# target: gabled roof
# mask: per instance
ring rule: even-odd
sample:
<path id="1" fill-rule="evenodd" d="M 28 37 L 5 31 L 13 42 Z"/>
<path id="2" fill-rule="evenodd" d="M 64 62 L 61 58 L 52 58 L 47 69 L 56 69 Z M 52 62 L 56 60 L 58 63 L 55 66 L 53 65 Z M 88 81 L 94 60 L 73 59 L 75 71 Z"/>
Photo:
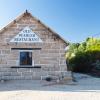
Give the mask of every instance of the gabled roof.
<path id="1" fill-rule="evenodd" d="M 35 17 L 30 13 L 26 10 L 26 11 L 19 16 L 14 20 L 11 22 L 6 26 L 0 30 L 0 34 L 1 33 L 6 30 L 6 29 L 12 25 L 16 22 L 20 20 L 23 16 L 28 15 L 35 19 L 37 21 L 50 31 L 53 33 L 62 40 L 64 41 L 62 42 L 66 42 L 64 43 L 69 44 L 69 42 L 67 41 L 58 34 L 53 30 L 42 22 L 38 19 Z"/>

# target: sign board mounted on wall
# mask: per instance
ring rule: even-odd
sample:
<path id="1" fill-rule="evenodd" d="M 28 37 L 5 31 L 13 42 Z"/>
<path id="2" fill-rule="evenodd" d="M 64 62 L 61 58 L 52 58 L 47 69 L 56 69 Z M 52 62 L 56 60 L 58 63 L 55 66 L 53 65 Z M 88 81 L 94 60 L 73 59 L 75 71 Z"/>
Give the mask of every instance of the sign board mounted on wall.
<path id="1" fill-rule="evenodd" d="M 26 27 L 19 33 L 13 38 L 9 41 L 12 42 L 14 42 L 18 43 L 23 42 L 27 43 L 31 43 L 44 42 L 35 34 L 37 33 L 34 33 L 28 26 Z"/>

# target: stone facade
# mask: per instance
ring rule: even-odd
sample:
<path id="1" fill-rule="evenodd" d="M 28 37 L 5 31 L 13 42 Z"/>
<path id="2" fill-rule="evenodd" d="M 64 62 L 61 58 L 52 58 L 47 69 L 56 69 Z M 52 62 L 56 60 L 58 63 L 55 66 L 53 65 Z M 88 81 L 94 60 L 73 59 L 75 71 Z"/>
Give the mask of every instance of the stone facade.
<path id="1" fill-rule="evenodd" d="M 65 57 L 65 49 L 68 44 L 57 34 L 51 30 L 51 29 L 46 26 L 39 20 L 32 16 L 30 13 L 26 12 L 25 12 L 15 20 L 8 25 L 0 31 L 0 79 L 40 79 L 42 75 L 43 76 L 50 74 L 58 76 L 59 75 L 62 73 L 68 77 L 68 79 L 71 79 L 71 74 L 67 70 L 66 62 Z M 41 39 L 44 42 L 40 43 L 15 43 L 9 41 L 15 36 L 21 31 L 22 31 L 25 26 L 26 28 L 26 26 L 30 27 L 32 31 L 36 33 Z M 32 69 L 30 66 L 21 67 L 19 63 L 20 55 L 19 57 L 20 49 L 20 48 L 24 49 L 25 48 L 33 48 L 31 51 L 32 53 L 32 60 L 33 65 Z M 40 68 L 33 66 L 41 66 Z M 41 49 L 34 49 L 34 48 L 40 48 Z M 13 49 L 15 48 L 19 48 L 19 50 L 17 49 Z"/>

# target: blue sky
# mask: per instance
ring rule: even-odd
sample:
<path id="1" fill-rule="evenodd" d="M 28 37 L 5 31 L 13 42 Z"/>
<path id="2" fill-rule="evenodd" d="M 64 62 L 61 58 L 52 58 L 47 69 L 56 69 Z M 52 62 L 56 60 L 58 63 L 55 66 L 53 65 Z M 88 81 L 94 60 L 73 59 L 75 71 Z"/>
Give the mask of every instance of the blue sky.
<path id="1" fill-rule="evenodd" d="M 59 34 L 65 39 L 71 42 L 80 42 L 84 41 L 87 37 L 91 37 L 95 35 L 93 34 L 97 34 L 100 33 L 100 0 L 0 0 L 0 28 L 1 28 L 6 25 L 19 15 L 25 11 L 27 9 L 36 17 L 46 24 L 46 25 L 50 27 Z"/>

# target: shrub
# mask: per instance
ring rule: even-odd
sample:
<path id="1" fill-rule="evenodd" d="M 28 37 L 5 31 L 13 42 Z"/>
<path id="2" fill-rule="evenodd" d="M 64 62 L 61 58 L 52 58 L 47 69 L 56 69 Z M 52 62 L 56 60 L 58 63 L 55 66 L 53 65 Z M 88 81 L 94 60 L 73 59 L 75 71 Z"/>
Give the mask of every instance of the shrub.
<path id="1" fill-rule="evenodd" d="M 78 45 L 78 46 L 74 44 L 71 44 L 71 46 L 69 46 L 69 51 L 67 51 L 66 56 L 68 64 L 68 69 L 75 72 L 91 73 L 92 69 L 100 70 L 100 41 L 99 39 L 95 40 L 97 39 L 90 39 L 90 38 L 85 41 L 87 42 L 84 42 Z"/>
<path id="2" fill-rule="evenodd" d="M 93 65 L 95 69 L 100 71 L 100 60 L 97 60 L 96 62 L 91 65 Z"/>
<path id="3" fill-rule="evenodd" d="M 93 66 L 90 66 L 92 61 L 93 60 L 89 58 L 91 58 L 91 55 L 89 53 L 85 52 L 86 53 L 80 52 L 76 53 L 76 56 L 73 58 L 69 60 L 69 64 L 72 70 L 72 71 L 79 72 L 83 72 L 87 73 L 87 72 L 91 71 L 91 67 Z"/>

